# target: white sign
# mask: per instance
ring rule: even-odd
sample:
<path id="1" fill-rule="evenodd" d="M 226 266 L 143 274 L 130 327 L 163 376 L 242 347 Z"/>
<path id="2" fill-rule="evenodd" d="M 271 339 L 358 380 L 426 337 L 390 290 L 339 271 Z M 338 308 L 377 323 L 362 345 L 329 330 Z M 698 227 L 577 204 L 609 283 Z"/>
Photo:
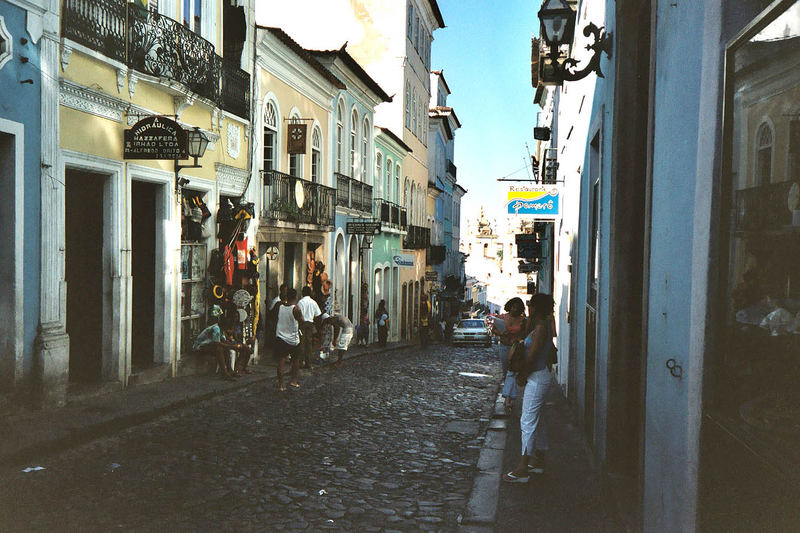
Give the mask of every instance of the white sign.
<path id="1" fill-rule="evenodd" d="M 397 254 L 392 257 L 392 261 L 394 265 L 401 267 L 414 267 L 414 256 L 406 254 Z"/>

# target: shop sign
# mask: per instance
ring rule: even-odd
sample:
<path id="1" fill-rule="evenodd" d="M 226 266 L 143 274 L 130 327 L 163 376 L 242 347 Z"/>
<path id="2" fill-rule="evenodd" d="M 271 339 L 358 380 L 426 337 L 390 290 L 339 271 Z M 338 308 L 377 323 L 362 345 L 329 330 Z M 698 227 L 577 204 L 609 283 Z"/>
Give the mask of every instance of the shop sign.
<path id="1" fill-rule="evenodd" d="M 437 282 L 439 278 L 438 279 L 439 273 L 436 271 L 426 271 L 425 276 L 426 281 L 430 281 Z"/>
<path id="2" fill-rule="evenodd" d="M 392 257 L 392 261 L 395 266 L 404 267 L 414 267 L 414 256 L 407 254 L 397 254 Z"/>
<path id="3" fill-rule="evenodd" d="M 559 216 L 559 206 L 560 192 L 558 187 L 552 186 L 527 187 L 525 186 L 511 186 L 507 193 L 507 214 L 531 216 L 537 218 L 555 218 Z"/>
<path id="4" fill-rule="evenodd" d="M 278 247 L 273 245 L 267 248 L 266 255 L 267 259 L 273 261 L 278 259 L 279 255 L 279 251 Z"/>
<path id="5" fill-rule="evenodd" d="M 306 139 L 307 125 L 302 123 L 290 123 L 287 128 L 288 134 L 287 152 L 290 154 L 306 154 Z"/>
<path id="6" fill-rule="evenodd" d="M 373 235 L 381 233 L 381 221 L 374 222 L 372 221 L 355 221 L 355 222 L 346 222 L 346 234 L 354 234 Z"/>
<path id="7" fill-rule="evenodd" d="M 124 159 L 155 159 L 178 160 L 188 159 L 188 133 L 174 120 L 160 116 L 149 116 L 140 120 L 130 129 L 124 130 Z"/>

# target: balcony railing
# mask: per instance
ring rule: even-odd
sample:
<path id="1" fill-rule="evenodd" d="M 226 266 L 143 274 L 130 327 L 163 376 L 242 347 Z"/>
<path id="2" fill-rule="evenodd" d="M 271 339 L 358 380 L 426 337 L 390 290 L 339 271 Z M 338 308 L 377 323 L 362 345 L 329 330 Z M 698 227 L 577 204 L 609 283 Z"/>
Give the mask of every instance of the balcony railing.
<path id="1" fill-rule="evenodd" d="M 271 221 L 284 221 L 298 223 L 314 224 L 320 226 L 332 227 L 335 219 L 336 190 L 332 188 L 276 171 L 263 171 L 262 175 L 264 179 L 265 197 L 265 210 L 264 217 Z"/>
<path id="2" fill-rule="evenodd" d="M 221 104 L 222 109 L 243 118 L 249 118 L 250 92 L 250 74 L 240 68 L 238 64 L 230 61 L 222 60 L 222 69 Z"/>
<path id="3" fill-rule="evenodd" d="M 377 199 L 375 203 L 376 207 L 375 216 L 382 224 L 384 226 L 392 227 L 398 229 L 405 230 L 407 217 L 406 214 L 406 209 L 394 203 L 381 199 Z"/>
<path id="4" fill-rule="evenodd" d="M 736 213 L 736 230 L 776 230 L 792 224 L 792 212 L 786 208 L 786 199 L 792 186 L 796 182 L 790 181 L 785 181 L 735 191 Z"/>
<path id="5" fill-rule="evenodd" d="M 340 173 L 333 173 L 336 178 L 337 202 L 337 206 L 350 208 L 359 211 L 372 215 L 372 208 L 373 190 L 372 186 L 356 180 Z"/>
<path id="6" fill-rule="evenodd" d="M 406 249 L 427 249 L 430 245 L 430 228 L 411 225 L 408 228 L 408 232 L 403 242 L 403 247 Z"/>
<path id="7" fill-rule="evenodd" d="M 249 118 L 249 74 L 234 66 L 223 68 L 223 59 L 216 54 L 214 45 L 173 19 L 139 7 L 134 4 L 111 0 L 63 0 L 62 31 L 63 36 L 124 64 L 133 69 L 149 75 L 179 82 L 190 91 L 214 102 L 220 107 L 243 118 Z"/>

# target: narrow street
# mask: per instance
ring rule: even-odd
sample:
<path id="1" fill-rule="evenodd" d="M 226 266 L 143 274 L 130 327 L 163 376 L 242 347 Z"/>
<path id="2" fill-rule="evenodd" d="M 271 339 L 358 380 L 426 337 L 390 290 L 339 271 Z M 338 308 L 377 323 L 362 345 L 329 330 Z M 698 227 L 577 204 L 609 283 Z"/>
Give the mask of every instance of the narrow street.
<path id="1" fill-rule="evenodd" d="M 432 346 L 425 352 L 412 349 L 350 360 L 338 369 L 328 367 L 301 376 L 302 389 L 279 393 L 272 380 L 183 409 L 110 437 L 40 460 L 45 470 L 25 473 L 19 468 L 0 471 L 0 528 L 5 531 L 210 531 L 265 531 L 333 529 L 343 531 L 452 531 L 458 529 L 458 516 L 464 511 L 482 442 L 477 436 L 483 433 L 497 390 L 500 369 L 491 349 Z"/>

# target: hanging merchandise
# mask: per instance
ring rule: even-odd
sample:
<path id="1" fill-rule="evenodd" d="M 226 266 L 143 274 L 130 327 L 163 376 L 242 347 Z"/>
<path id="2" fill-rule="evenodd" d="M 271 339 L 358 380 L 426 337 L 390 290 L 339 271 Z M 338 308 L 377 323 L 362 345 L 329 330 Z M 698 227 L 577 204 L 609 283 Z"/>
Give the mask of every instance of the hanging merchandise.
<path id="1" fill-rule="evenodd" d="M 194 196 L 194 202 L 195 206 L 201 210 L 202 218 L 202 222 L 204 222 L 212 215 L 206 204 L 200 196 Z"/>
<path id="2" fill-rule="evenodd" d="M 255 248 L 251 248 L 249 254 L 250 252 L 250 259 L 248 265 L 248 275 L 252 278 L 257 280 L 259 278 L 258 267 L 259 260 L 256 252 Z"/>
<path id="3" fill-rule="evenodd" d="M 220 250 L 216 249 L 211 251 L 208 270 L 209 274 L 212 279 L 218 279 L 222 277 L 223 259 Z"/>
<path id="4" fill-rule="evenodd" d="M 212 294 L 216 299 L 220 299 L 221 300 L 225 295 L 225 288 L 220 285 L 214 285 L 212 289 Z"/>
<path id="5" fill-rule="evenodd" d="M 232 300 L 234 304 L 239 308 L 243 308 L 249 304 L 252 298 L 250 294 L 246 289 L 240 289 L 233 293 Z"/>
<path id="6" fill-rule="evenodd" d="M 233 213 L 233 218 L 240 222 L 240 231 L 245 232 L 249 227 L 250 220 L 254 217 L 254 203 L 245 203 L 243 202 L 234 208 Z"/>
<path id="7" fill-rule="evenodd" d="M 248 268 L 248 264 L 249 256 L 247 244 L 247 238 L 245 237 L 237 240 L 235 244 L 237 252 L 237 268 L 240 270 L 245 270 Z"/>
<path id="8" fill-rule="evenodd" d="M 223 253 L 223 270 L 225 278 L 225 282 L 228 286 L 233 284 L 233 274 L 235 266 L 233 254 L 230 246 L 225 246 Z"/>
<path id="9" fill-rule="evenodd" d="M 244 309 L 238 309 L 237 312 L 238 312 L 238 316 L 239 322 L 244 322 L 248 319 L 248 314 L 246 310 Z"/>

